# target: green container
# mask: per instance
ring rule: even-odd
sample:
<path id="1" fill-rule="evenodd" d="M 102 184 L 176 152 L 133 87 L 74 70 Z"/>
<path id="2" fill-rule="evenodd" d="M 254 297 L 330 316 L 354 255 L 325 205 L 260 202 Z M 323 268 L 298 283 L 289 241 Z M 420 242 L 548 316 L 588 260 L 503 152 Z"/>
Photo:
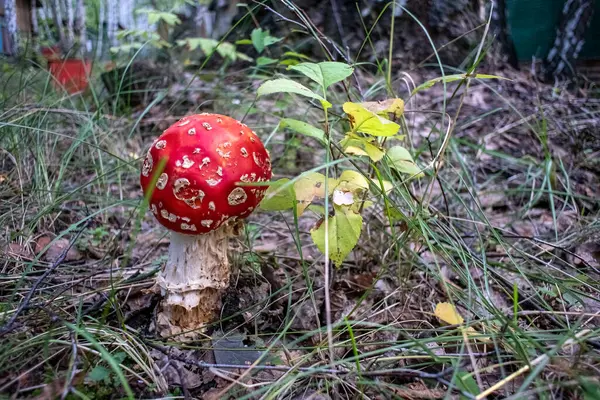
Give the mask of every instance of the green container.
<path id="1" fill-rule="evenodd" d="M 559 25 L 565 0 L 507 0 L 508 14 L 508 21 L 519 60 L 530 61 L 533 57 L 542 58 L 547 54 L 554 41 L 557 29 Z M 600 59 L 600 1 L 596 1 L 593 19 L 587 32 L 585 44 L 580 55 L 580 59 Z"/>

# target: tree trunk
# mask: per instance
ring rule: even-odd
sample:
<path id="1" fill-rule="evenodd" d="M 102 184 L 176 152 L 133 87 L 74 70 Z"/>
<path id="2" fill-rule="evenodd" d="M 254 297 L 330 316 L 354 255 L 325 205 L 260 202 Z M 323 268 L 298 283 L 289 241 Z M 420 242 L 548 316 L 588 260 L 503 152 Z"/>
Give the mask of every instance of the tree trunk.
<path id="1" fill-rule="evenodd" d="M 76 7 L 76 11 L 75 30 L 77 34 L 78 38 L 80 55 L 85 56 L 86 51 L 87 47 L 86 20 L 84 0 L 77 0 Z"/>
<path id="2" fill-rule="evenodd" d="M 41 24 L 43 33 L 43 37 L 47 40 L 53 39 L 53 35 L 52 35 L 50 27 L 47 21 L 49 17 L 48 13 L 51 9 L 47 4 L 46 0 L 41 0 L 42 7 L 32 10 L 37 14 L 39 13 L 38 23 L 41 20 Z M 32 0 L 33 3 L 36 0 Z"/>
<path id="3" fill-rule="evenodd" d="M 7 53 L 13 55 L 17 54 L 18 46 L 18 30 L 17 23 L 16 4 L 16 0 L 6 0 L 4 7 L 5 16 L 7 31 L 9 39 L 9 45 Z"/>
<path id="4" fill-rule="evenodd" d="M 590 24 L 593 15 L 594 7 L 594 0 L 566 0 L 563 9 L 561 22 L 556 35 L 554 43 L 544 61 L 543 68 L 543 77 L 546 81 L 550 81 L 562 78 L 569 77 L 574 75 L 574 62 L 577 58 L 584 44 L 584 38 L 586 31 Z"/>
<path id="5" fill-rule="evenodd" d="M 106 11 L 104 6 L 105 2 L 100 0 L 99 4 L 98 19 L 97 35 L 96 50 L 96 59 L 99 60 L 101 59 L 103 52 L 103 41 L 104 31 L 105 15 Z"/>
<path id="6" fill-rule="evenodd" d="M 75 42 L 74 27 L 74 17 L 73 0 L 65 0 L 65 10 L 67 18 L 66 35 L 66 39 L 67 41 L 65 47 L 67 47 L 69 51 L 73 52 L 73 47 Z"/>
<path id="7" fill-rule="evenodd" d="M 63 28 L 62 10 L 61 9 L 60 0 L 51 0 L 51 7 L 54 25 L 58 35 L 59 46 L 63 52 L 67 52 L 69 50 L 66 46 L 64 33 Z"/>
<path id="8" fill-rule="evenodd" d="M 30 14 L 32 30 L 32 37 L 35 43 L 39 33 L 38 19 L 37 10 L 37 0 L 30 0 Z"/>
<path id="9" fill-rule="evenodd" d="M 110 47 L 117 46 L 117 28 L 118 20 L 117 7 L 116 0 L 106 0 L 107 10 L 107 36 Z"/>
<path id="10" fill-rule="evenodd" d="M 195 6 L 196 8 L 194 17 L 194 21 L 196 25 L 197 29 L 199 29 L 198 35 L 202 37 L 212 37 L 213 27 L 214 15 L 209 9 L 209 4 L 200 3 Z"/>
<path id="11" fill-rule="evenodd" d="M 518 60 L 515 46 L 510 35 L 507 14 L 507 6 L 505 0 L 496 0 L 493 8 L 491 22 L 491 27 L 492 33 L 495 37 L 495 41 L 493 49 L 494 55 L 503 63 L 507 63 L 513 67 L 518 69 Z"/>

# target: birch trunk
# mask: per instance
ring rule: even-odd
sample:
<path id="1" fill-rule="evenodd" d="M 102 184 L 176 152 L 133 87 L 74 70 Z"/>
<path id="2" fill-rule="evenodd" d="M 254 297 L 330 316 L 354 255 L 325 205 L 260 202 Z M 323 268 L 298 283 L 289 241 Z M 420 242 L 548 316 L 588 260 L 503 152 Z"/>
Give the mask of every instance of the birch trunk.
<path id="1" fill-rule="evenodd" d="M 62 10 L 61 9 L 60 0 L 51 0 L 51 6 L 50 6 L 52 13 L 54 25 L 56 29 L 58 36 L 59 45 L 62 51 L 65 52 L 69 50 L 66 46 L 64 33 L 63 28 Z"/>
<path id="2" fill-rule="evenodd" d="M 66 46 L 68 47 L 69 51 L 73 51 L 73 46 L 75 42 L 74 27 L 74 17 L 73 0 L 65 0 L 65 9 L 67 17 L 66 36 L 67 42 Z"/>
<path id="3" fill-rule="evenodd" d="M 96 54 L 96 59 L 99 60 L 102 58 L 103 52 L 103 41 L 104 31 L 105 15 L 106 11 L 104 5 L 105 1 L 99 1 L 99 14 L 97 31 Z"/>
<path id="4" fill-rule="evenodd" d="M 32 36 L 36 39 L 39 34 L 38 16 L 37 11 L 37 0 L 30 0 L 31 23 L 32 29 Z"/>
<path id="5" fill-rule="evenodd" d="M 16 54 L 18 49 L 18 39 L 19 41 L 18 32 L 17 22 L 16 5 L 16 0 L 6 0 L 4 5 L 5 9 L 5 17 L 7 30 L 10 44 L 8 54 Z"/>
<path id="6" fill-rule="evenodd" d="M 47 21 L 48 16 L 47 13 L 50 9 L 47 4 L 46 0 L 41 0 L 42 7 L 36 8 L 33 12 L 39 13 L 40 18 L 37 21 L 41 20 L 41 24 L 43 32 L 44 38 L 48 40 L 54 39 Z M 36 0 L 31 0 L 34 1 Z"/>
<path id="7" fill-rule="evenodd" d="M 84 0 L 77 0 L 76 7 L 76 12 L 75 29 L 77 33 L 78 38 L 80 55 L 85 57 L 87 46 L 86 21 Z"/>
<path id="8" fill-rule="evenodd" d="M 106 0 L 107 10 L 107 36 L 110 46 L 117 46 L 117 37 L 116 39 L 117 31 L 118 16 L 117 11 L 116 0 Z"/>

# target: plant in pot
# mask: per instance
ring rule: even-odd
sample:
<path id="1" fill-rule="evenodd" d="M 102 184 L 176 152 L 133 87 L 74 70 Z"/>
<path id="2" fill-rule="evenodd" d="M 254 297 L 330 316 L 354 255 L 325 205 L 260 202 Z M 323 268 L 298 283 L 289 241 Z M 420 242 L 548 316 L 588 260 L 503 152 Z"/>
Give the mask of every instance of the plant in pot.
<path id="1" fill-rule="evenodd" d="M 41 52 L 48 63 L 48 69 L 52 76 L 55 87 L 62 89 L 71 94 L 83 91 L 88 87 L 88 79 L 91 69 L 91 61 L 85 58 L 86 33 L 85 20 L 85 5 L 83 0 L 68 1 L 64 3 L 59 0 L 49 0 L 48 4 L 51 18 L 45 25 L 47 29 L 43 30 Z"/>

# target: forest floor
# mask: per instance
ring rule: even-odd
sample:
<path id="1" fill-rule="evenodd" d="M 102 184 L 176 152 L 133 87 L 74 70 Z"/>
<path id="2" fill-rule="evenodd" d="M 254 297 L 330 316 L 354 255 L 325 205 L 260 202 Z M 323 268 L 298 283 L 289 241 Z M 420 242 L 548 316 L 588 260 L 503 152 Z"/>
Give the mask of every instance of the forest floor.
<path id="1" fill-rule="evenodd" d="M 440 73 L 424 69 L 392 78 L 393 91 L 406 101 L 406 143 L 420 166 L 426 166 L 443 146 L 444 159 L 422 179 L 394 183 L 409 195 L 390 194 L 409 220 L 390 224 L 380 198 L 366 212 L 360 242 L 328 284 L 324 281 L 324 259 L 309 236 L 319 217 L 307 212 L 296 221 L 290 212 L 255 211 L 248 219 L 243 234 L 231 241 L 232 287 L 226 292 L 221 319 L 207 331 L 203 340 L 187 343 L 157 338 L 153 321 L 158 295 L 149 290 L 167 254 L 169 235 L 140 204 L 139 171 L 144 152 L 157 135 L 184 115 L 203 111 L 231 115 L 254 128 L 271 152 L 274 178 L 292 177 L 324 163 L 324 151 L 312 139 L 276 130 L 280 116 L 323 123 L 320 111 L 304 99 L 287 95 L 256 101 L 256 89 L 261 82 L 249 69 L 227 74 L 185 74 L 167 90 L 156 89 L 141 105 L 124 112 L 90 95 L 60 96 L 44 84 L 44 71 L 26 69 L 4 74 L 3 110 L 0 114 L 0 224 L 3 228 L 2 261 L 0 272 L 0 393 L 12 398 L 166 398 L 242 399 L 275 398 L 304 399 L 364 398 L 599 398 L 600 389 L 600 99 L 584 89 L 567 91 L 536 83 L 527 71 L 484 71 L 510 80 L 474 80 L 434 86 L 411 97 L 411 89 Z M 359 69 L 355 74 L 364 92 L 352 92 L 357 99 L 378 100 L 387 97 L 382 79 Z M 437 304 L 452 302 L 466 323 L 447 324 L 434 314 Z M 324 286 L 330 289 L 333 349 L 328 349 Z M 332 125 L 332 141 L 343 137 L 343 123 Z M 339 88 L 338 101 L 347 96 Z M 101 94 L 101 82 L 92 82 Z"/>

